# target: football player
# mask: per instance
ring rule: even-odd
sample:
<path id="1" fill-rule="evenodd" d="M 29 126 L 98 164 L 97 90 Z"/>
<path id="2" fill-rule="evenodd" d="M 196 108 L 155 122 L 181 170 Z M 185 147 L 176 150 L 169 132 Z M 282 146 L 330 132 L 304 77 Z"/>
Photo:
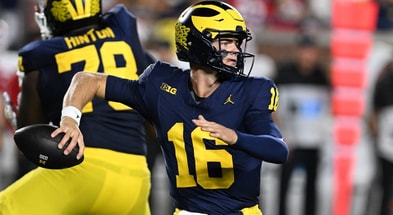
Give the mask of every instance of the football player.
<path id="1" fill-rule="evenodd" d="M 150 188 L 150 172 L 146 164 L 145 121 L 136 111 L 125 105 L 96 98 L 85 105 L 82 111 L 84 116 L 80 123 L 80 128 L 83 132 L 86 145 L 83 164 L 70 168 L 58 170 L 40 168 L 34 169 L 0 193 L 0 215 L 49 214 L 131 214 L 146 215 L 150 214 L 148 199 Z M 101 0 L 48 0 L 39 2 L 40 9 L 36 14 L 43 40 L 31 42 L 19 50 L 19 68 L 24 74 L 22 85 L 22 95 L 17 117 L 17 128 L 32 124 L 47 123 L 60 124 L 63 97 L 75 73 L 82 70 L 93 73 L 109 74 L 130 80 L 136 80 L 143 70 L 153 61 L 143 49 L 137 32 L 136 17 L 122 5 L 117 5 L 104 14 L 102 12 Z"/>
<path id="2" fill-rule="evenodd" d="M 155 126 L 158 138 L 165 156 L 167 174 L 170 182 L 170 190 L 176 209 L 174 214 L 207 214 L 211 215 L 226 214 L 243 214 L 248 215 L 262 214 L 259 204 L 260 178 L 262 162 L 283 163 L 287 160 L 288 149 L 277 126 L 272 119 L 272 112 L 278 108 L 278 90 L 273 81 L 265 78 L 248 77 L 243 70 L 245 59 L 252 59 L 253 55 L 246 52 L 245 47 L 251 36 L 241 15 L 235 8 L 223 2 L 217 1 L 202 1 L 187 8 L 180 16 L 175 26 L 177 53 L 179 60 L 190 62 L 190 70 L 184 70 L 160 61 L 147 68 L 138 80 L 131 81 L 107 74 L 81 72 L 76 74 L 65 96 L 63 106 L 63 117 L 59 128 L 53 132 L 52 137 L 64 131 L 66 134 L 59 144 L 60 149 L 71 138 L 70 146 L 65 147 L 65 155 L 77 144 L 81 147 L 78 157 L 82 155 L 85 138 L 78 128 L 77 119 L 80 115 L 79 111 L 95 96 L 111 101 L 121 102 L 134 108 L 138 111 Z"/>

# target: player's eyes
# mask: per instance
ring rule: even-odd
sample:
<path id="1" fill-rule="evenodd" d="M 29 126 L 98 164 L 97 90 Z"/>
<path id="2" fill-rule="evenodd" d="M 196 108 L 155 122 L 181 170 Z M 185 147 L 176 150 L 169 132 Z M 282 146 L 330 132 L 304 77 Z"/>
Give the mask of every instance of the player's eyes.
<path id="1" fill-rule="evenodd" d="M 236 46 L 240 45 L 240 42 L 236 39 L 221 39 L 220 42 L 221 45 L 226 45 L 235 44 Z"/>

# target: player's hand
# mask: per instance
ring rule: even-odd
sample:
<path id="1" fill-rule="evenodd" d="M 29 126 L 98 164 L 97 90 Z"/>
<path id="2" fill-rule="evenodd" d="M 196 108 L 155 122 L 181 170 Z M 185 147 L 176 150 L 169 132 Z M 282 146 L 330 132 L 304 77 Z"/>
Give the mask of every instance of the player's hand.
<path id="1" fill-rule="evenodd" d="M 64 133 L 64 136 L 58 145 L 58 148 L 62 149 L 69 139 L 71 139 L 71 141 L 67 147 L 64 151 L 64 154 L 67 155 L 71 152 L 73 148 L 77 145 L 79 146 L 79 151 L 77 156 L 77 160 L 81 158 L 83 154 L 85 146 L 84 143 L 83 136 L 76 121 L 73 119 L 69 117 L 62 117 L 59 128 L 52 132 L 51 136 L 54 137 L 61 133 Z"/>
<path id="2" fill-rule="evenodd" d="M 201 128 L 202 131 L 210 132 L 210 136 L 221 139 L 222 140 L 228 144 L 231 145 L 235 144 L 237 141 L 238 137 L 235 131 L 215 122 L 209 121 L 207 121 L 202 115 L 198 115 L 198 119 L 194 119 L 192 120 L 195 125 Z"/>

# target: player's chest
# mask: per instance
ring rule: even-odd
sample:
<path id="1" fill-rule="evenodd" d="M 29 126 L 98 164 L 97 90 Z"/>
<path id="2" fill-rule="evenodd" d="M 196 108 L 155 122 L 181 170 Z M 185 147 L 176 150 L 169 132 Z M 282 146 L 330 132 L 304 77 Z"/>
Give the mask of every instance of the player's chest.
<path id="1" fill-rule="evenodd" d="M 161 123 L 163 121 L 174 123 L 179 122 L 191 122 L 192 119 L 196 119 L 199 115 L 203 115 L 207 120 L 216 122 L 226 126 L 235 127 L 239 126 L 243 117 L 248 109 L 247 104 L 246 106 L 242 97 L 230 92 L 216 92 L 207 98 L 201 99 L 197 99 L 193 93 L 189 91 L 185 92 L 176 92 L 176 94 L 163 93 L 159 96 L 158 103 L 158 109 Z"/>

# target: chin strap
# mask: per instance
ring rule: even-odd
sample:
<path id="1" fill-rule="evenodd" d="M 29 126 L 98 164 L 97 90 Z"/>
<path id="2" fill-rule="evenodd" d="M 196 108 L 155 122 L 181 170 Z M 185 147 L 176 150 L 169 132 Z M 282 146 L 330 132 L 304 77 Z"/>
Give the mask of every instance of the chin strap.
<path id="1" fill-rule="evenodd" d="M 45 0 L 39 0 L 38 4 L 38 8 L 36 8 L 35 16 L 35 20 L 40 30 L 41 36 L 42 39 L 44 40 L 48 39 L 52 37 L 52 33 L 47 24 L 47 20 L 43 11 L 44 11 L 44 8 Z"/>

